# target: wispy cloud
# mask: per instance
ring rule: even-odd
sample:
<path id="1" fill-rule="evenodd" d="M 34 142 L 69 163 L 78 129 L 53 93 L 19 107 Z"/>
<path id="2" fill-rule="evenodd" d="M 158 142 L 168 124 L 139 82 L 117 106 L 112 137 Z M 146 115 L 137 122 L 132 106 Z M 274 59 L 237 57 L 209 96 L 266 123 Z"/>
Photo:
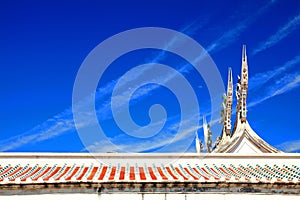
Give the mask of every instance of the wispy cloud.
<path id="1" fill-rule="evenodd" d="M 117 152 L 132 152 L 132 148 L 134 145 L 134 151 L 137 152 L 153 151 L 154 150 L 158 152 L 162 151 L 165 152 L 171 151 L 174 152 L 184 152 L 190 146 L 193 141 L 195 131 L 196 131 L 203 126 L 196 126 L 190 122 L 192 122 L 191 118 L 199 118 L 194 112 L 189 118 L 182 122 L 180 122 L 180 115 L 173 116 L 172 123 L 165 128 L 163 132 L 154 137 L 150 139 L 144 140 L 128 140 L 128 138 L 122 134 L 110 138 L 106 138 L 109 140 L 100 140 L 95 142 L 82 150 L 87 150 L 93 152 L 108 152 L 112 151 Z M 179 135 L 177 131 L 180 125 L 185 127 Z M 158 124 L 154 124 L 154 125 L 161 126 Z M 163 147 L 165 149 L 159 149 Z M 170 147 L 167 146 L 170 145 Z"/>
<path id="2" fill-rule="evenodd" d="M 75 127 L 73 121 L 71 109 L 66 109 L 65 111 L 48 120 L 40 125 L 25 133 L 5 140 L 0 141 L 0 151 L 6 151 L 14 149 L 26 144 L 39 142 L 45 140 L 58 136 L 62 134 L 75 131 Z M 174 121 L 165 129 L 165 133 L 160 135 L 152 140 L 144 141 L 137 144 L 135 140 L 134 146 L 136 147 L 135 151 L 140 152 L 162 147 L 168 144 L 169 138 L 173 138 L 173 143 L 178 145 L 188 137 L 194 137 L 194 131 L 200 128 L 199 126 L 187 126 L 179 137 L 173 137 L 179 125 L 179 121 Z M 274 2 L 269 2 L 253 15 L 244 20 L 231 30 L 226 32 L 219 38 L 210 44 L 206 51 L 210 52 L 222 49 L 231 43 L 255 20 Z M 114 80 L 97 90 L 96 101 L 103 102 L 97 109 L 98 113 L 101 113 L 101 117 L 110 117 L 104 114 L 110 109 L 110 102 L 109 95 L 113 89 L 118 80 Z M 108 143 L 103 141 L 97 141 L 86 149 L 106 152 L 107 151 L 130 151 L 133 143 L 127 140 L 126 144 L 120 144 L 115 148 Z M 134 95 L 136 99 L 144 98 L 157 88 L 157 86 L 152 86 L 140 90 Z M 185 33 L 191 35 L 195 32 L 195 27 L 193 22 L 181 30 Z M 299 83 L 291 83 L 291 84 L 288 88 L 278 87 L 278 89 L 282 91 L 277 94 L 286 92 L 295 87 Z M 166 53 L 162 52 L 149 61 L 157 62 L 164 58 L 165 54 Z M 89 126 L 89 121 L 90 113 L 83 113 L 86 117 L 85 124 L 81 124 L 82 127 Z M 117 136 L 111 139 L 113 142 L 122 141 L 122 136 Z M 178 71 L 186 72 L 186 66 L 181 66 Z M 147 71 L 142 71 L 130 79 L 134 79 Z M 166 81 L 170 80 L 174 75 L 170 74 L 168 77 L 164 77 Z M 175 38 L 166 45 L 173 45 L 176 40 Z M 183 123 L 190 125 L 190 120 L 188 120 Z M 265 83 L 261 79 L 261 86 Z M 90 102 L 81 102 L 83 105 Z M 279 70 L 277 74 L 282 73 Z M 125 105 L 121 104 L 120 108 Z"/>
<path id="3" fill-rule="evenodd" d="M 14 149 L 27 144 L 39 142 L 70 132 L 76 131 L 71 108 L 69 108 L 64 111 L 51 118 L 39 125 L 26 132 L 10 138 L 0 141 L 0 151 L 6 151 Z M 98 109 L 98 113 L 102 113 L 100 115 L 106 119 L 110 117 L 107 111 L 110 109 L 110 99 L 109 95 L 118 81 L 117 79 L 107 83 L 107 84 L 98 89 L 96 93 L 96 102 L 103 102 Z M 191 35 L 204 25 L 208 21 L 204 20 L 200 22 L 195 21 L 183 27 L 180 31 L 186 34 Z M 143 90 L 139 90 L 139 93 L 136 93 L 134 98 L 139 98 L 144 96 L 142 95 L 149 95 L 151 91 L 157 88 L 157 86 L 153 86 L 154 88 L 149 87 Z M 126 81 L 122 82 L 123 86 L 129 83 L 138 77 L 147 72 L 147 67 L 145 70 L 137 73 L 132 77 Z M 84 127 L 90 125 L 90 121 L 91 113 L 82 113 L 85 118 L 84 123 L 78 125 Z M 154 63 L 159 61 L 165 57 L 165 53 L 161 52 L 154 57 L 151 61 Z M 166 44 L 165 49 L 168 50 L 176 41 L 176 36 L 170 42 Z M 91 103 L 85 100 L 78 103 L 82 105 L 79 106 L 84 106 Z"/>
<path id="4" fill-rule="evenodd" d="M 255 75 L 249 79 L 249 93 L 251 93 L 249 107 L 253 106 L 273 97 L 287 92 L 298 87 L 300 79 L 299 76 L 300 72 L 297 70 L 300 63 L 300 56 L 296 56 L 285 63 L 281 66 L 277 66 L 275 69 L 260 73 Z"/>
<path id="5" fill-rule="evenodd" d="M 273 46 L 285 38 L 298 28 L 299 28 L 300 20 L 300 14 L 299 14 L 296 16 L 291 20 L 279 29 L 276 33 L 272 35 L 265 41 L 264 41 L 258 45 L 258 47 L 251 53 L 254 55 Z"/>
<path id="6" fill-rule="evenodd" d="M 280 82 L 283 86 L 274 91 L 273 96 L 274 96 L 285 93 L 286 92 L 290 91 L 290 90 L 295 88 L 299 86 L 300 80 L 300 74 L 298 73 L 294 74 L 290 74 L 287 76 L 283 77 L 281 81 Z"/>
<path id="7" fill-rule="evenodd" d="M 299 56 L 296 57 L 288 61 L 280 67 L 278 67 L 273 70 L 257 74 L 250 78 L 249 83 L 251 87 L 249 89 L 251 94 L 255 91 L 260 91 L 257 98 L 251 98 L 248 106 L 252 107 L 278 95 L 286 93 L 300 86 L 300 72 L 287 73 L 288 70 L 296 67 L 294 66 L 298 66 L 300 61 Z M 125 145 L 121 143 L 117 146 L 120 148 L 115 148 L 111 149 L 111 146 L 105 145 L 106 141 L 98 141 L 86 148 L 93 151 L 126 151 L 130 150 L 133 144 L 138 152 L 148 151 L 152 149 L 159 148 L 167 145 L 170 139 L 174 138 L 174 135 L 180 124 L 179 120 L 177 115 L 177 120 L 175 120 L 165 129 L 165 133 L 156 138 L 149 140 L 141 142 L 133 142 L 127 141 Z M 190 128 L 186 127 L 182 136 L 177 138 L 172 142 L 174 142 L 179 144 L 189 139 L 193 139 L 195 131 L 202 128 L 202 126 L 192 126 L 192 124 Z M 117 141 L 124 141 L 123 139 L 117 138 L 111 138 L 112 143 L 117 143 Z M 220 120 L 210 121 L 210 124 L 216 124 Z M 195 115 L 190 117 L 192 118 L 199 113 L 192 113 Z M 185 123 L 189 125 L 189 120 L 186 120 Z M 183 149 L 177 149 L 179 152 Z M 265 88 L 262 90 L 258 89 L 260 88 Z M 271 79 L 275 77 L 277 79 Z M 172 150 L 177 151 L 176 150 L 176 148 Z"/>
<path id="8" fill-rule="evenodd" d="M 251 90 L 260 86 L 262 86 L 269 81 L 275 77 L 285 72 L 294 68 L 299 65 L 300 61 L 300 56 L 298 55 L 296 56 L 282 65 L 281 66 L 277 66 L 273 69 L 265 72 L 255 74 L 255 75 L 250 78 L 249 83 L 249 90 Z"/>
<path id="9" fill-rule="evenodd" d="M 264 93 L 259 95 L 261 96 L 260 97 L 255 99 L 250 102 L 248 106 L 251 107 L 263 102 L 266 100 L 281 94 L 283 94 L 293 89 L 295 89 L 300 86 L 300 73 L 298 72 L 299 73 L 288 74 L 284 76 L 279 80 L 275 82 L 271 85 L 266 86 L 264 89 Z"/>
<path id="10" fill-rule="evenodd" d="M 61 135 L 62 133 L 66 133 L 70 131 L 73 131 L 75 128 L 73 120 L 70 115 L 71 109 L 67 109 L 67 110 L 57 115 L 41 124 L 26 132 L 22 134 L 3 140 L 0 141 L 0 151 L 7 151 L 13 149 L 15 149 L 26 144 L 39 142 L 50 139 L 57 136 Z"/>
<path id="11" fill-rule="evenodd" d="M 216 40 L 211 43 L 206 49 L 209 52 L 216 51 L 218 50 L 219 51 L 235 41 L 241 34 L 247 28 L 259 17 L 272 5 L 276 2 L 274 1 L 269 1 L 268 3 L 263 6 L 255 12 L 250 15 L 247 18 L 236 24 L 228 31 L 226 31 Z"/>
<path id="12" fill-rule="evenodd" d="M 280 144 L 276 146 L 278 148 L 285 152 L 296 152 L 300 150 L 300 140 L 296 140 L 294 141 L 288 141 Z"/>

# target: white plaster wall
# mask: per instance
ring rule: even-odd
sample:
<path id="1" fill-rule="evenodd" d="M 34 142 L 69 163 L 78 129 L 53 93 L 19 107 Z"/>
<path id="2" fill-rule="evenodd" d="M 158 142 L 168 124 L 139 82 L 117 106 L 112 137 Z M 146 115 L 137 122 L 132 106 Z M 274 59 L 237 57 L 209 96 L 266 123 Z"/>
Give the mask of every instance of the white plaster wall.
<path id="1" fill-rule="evenodd" d="M 259 200 L 300 200 L 300 195 L 279 195 L 257 194 L 207 194 L 203 193 L 197 194 L 141 194 L 124 194 L 118 193 L 120 194 L 114 193 L 116 194 L 102 194 L 98 196 L 97 194 L 52 194 L 30 195 L 18 195 L 4 196 L 0 196 L 0 200 L 30 200 L 34 199 L 43 200 L 86 200 L 84 199 L 93 200 L 151 200 L 196 200 L 203 199 L 234 200 L 254 200 L 252 199 Z"/>

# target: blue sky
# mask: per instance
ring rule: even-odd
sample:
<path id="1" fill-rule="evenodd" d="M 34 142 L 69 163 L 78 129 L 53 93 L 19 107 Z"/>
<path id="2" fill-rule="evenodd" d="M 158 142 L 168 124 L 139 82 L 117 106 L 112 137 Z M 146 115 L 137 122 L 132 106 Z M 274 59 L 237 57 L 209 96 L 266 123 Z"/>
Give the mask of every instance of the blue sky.
<path id="1" fill-rule="evenodd" d="M 96 140 L 87 145 L 83 145 L 74 125 L 71 108 L 73 85 L 78 71 L 84 59 L 99 43 L 120 32 L 130 29 L 142 27 L 164 27 L 182 32 L 191 37 L 204 47 L 216 64 L 226 85 L 228 66 L 233 68 L 234 84 L 240 71 L 242 43 L 247 45 L 249 72 L 248 120 L 255 131 L 270 144 L 284 151 L 293 152 L 300 151 L 299 113 L 300 83 L 300 46 L 300 2 L 295 0 L 287 2 L 282 0 L 262 1 L 162 1 L 149 1 L 9 1 L 0 3 L 1 30 L 0 37 L 1 76 L 0 81 L 1 96 L 0 101 L 0 151 L 37 152 L 83 152 L 89 150 L 95 151 L 156 152 L 165 151 L 163 147 L 174 141 L 167 151 L 180 151 L 182 146 L 187 145 L 193 140 L 195 130 L 199 129 L 200 138 L 203 139 L 201 126 L 202 122 L 195 126 L 188 120 L 184 121 L 186 128 L 182 137 L 175 138 L 180 118 L 180 108 L 174 94 L 165 88 L 154 84 L 143 86 L 136 91 L 130 104 L 131 114 L 136 123 L 143 126 L 149 123 L 148 110 L 151 105 L 159 103 L 165 106 L 167 113 L 167 120 L 160 133 L 152 137 L 138 138 L 123 133 L 116 125 L 110 109 L 110 99 L 114 86 L 122 75 L 137 65 L 153 62 L 157 62 L 170 66 L 184 75 L 195 91 L 200 105 L 200 116 L 206 115 L 210 121 L 210 100 L 205 82 L 185 60 L 171 53 L 152 49 L 131 52 L 114 61 L 99 82 L 96 94 L 96 109 L 99 122 L 107 134 L 106 140 Z M 217 138 L 219 124 L 215 123 L 213 129 L 213 137 Z M 190 144 L 186 151 L 194 151 L 194 144 Z M 193 119 L 199 112 L 192 112 L 189 119 Z M 169 79 L 167 74 L 160 79 Z M 166 43 L 172 45 L 172 39 Z M 85 121 L 88 125 L 88 114 Z M 110 146 L 109 142 L 113 143 L 115 147 Z"/>

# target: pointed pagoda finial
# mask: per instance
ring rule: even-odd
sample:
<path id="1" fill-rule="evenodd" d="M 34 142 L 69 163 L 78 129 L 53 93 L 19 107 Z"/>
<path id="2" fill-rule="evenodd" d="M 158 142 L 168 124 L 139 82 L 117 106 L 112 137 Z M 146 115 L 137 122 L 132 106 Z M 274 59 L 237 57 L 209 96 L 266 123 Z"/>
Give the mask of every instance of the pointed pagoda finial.
<path id="1" fill-rule="evenodd" d="M 200 148 L 198 134 L 196 130 L 195 134 L 196 140 L 195 139 L 196 152 L 199 153 L 200 153 Z"/>
<path id="2" fill-rule="evenodd" d="M 236 86 L 236 97 L 237 101 L 236 108 L 236 118 L 235 123 L 231 137 L 234 134 L 238 124 L 240 123 L 238 122 L 244 123 L 248 120 L 246 119 L 247 111 L 247 104 L 246 104 L 248 89 L 248 67 L 246 51 L 246 45 L 243 45 L 242 50 L 242 61 L 241 72 L 241 76 L 238 76 L 238 80 Z"/>
<path id="3" fill-rule="evenodd" d="M 231 67 L 229 67 L 228 72 L 228 87 L 230 82 L 231 84 L 232 82 L 232 78 L 233 80 L 232 75 L 232 71 Z"/>
<path id="4" fill-rule="evenodd" d="M 207 117 L 203 116 L 203 130 L 204 140 L 205 146 L 207 143 L 207 139 L 208 137 L 207 134 L 208 136 L 207 132 L 208 134 L 207 125 L 206 118 Z"/>
<path id="5" fill-rule="evenodd" d="M 205 116 L 203 118 L 203 123 L 204 139 L 207 151 L 207 152 L 211 153 L 209 152 L 212 152 L 212 131 L 210 130 L 210 126 L 211 125 L 207 124 Z"/>
<path id="6" fill-rule="evenodd" d="M 228 135 L 226 136 L 230 135 L 231 127 L 231 119 L 232 109 L 233 93 L 233 89 L 232 74 L 232 70 L 233 69 L 229 68 L 228 73 L 228 82 L 227 86 L 226 103 L 226 108 L 224 124 L 224 134 Z M 222 136 L 223 138 L 223 135 Z"/>
<path id="7" fill-rule="evenodd" d="M 195 133 L 196 141 L 195 139 L 196 152 L 198 153 L 202 153 L 203 149 L 203 145 L 201 141 L 202 140 L 199 140 L 198 134 L 197 130 Z"/>
<path id="8" fill-rule="evenodd" d="M 243 62 L 247 62 L 246 48 L 246 45 L 243 45 L 242 50 L 242 60 Z"/>
<path id="9" fill-rule="evenodd" d="M 243 45 L 242 56 L 242 60 L 241 77 L 241 91 L 240 89 L 241 96 L 240 107 L 241 121 L 242 123 L 246 122 L 247 106 L 246 102 L 248 90 L 248 67 L 246 51 L 246 45 Z"/>

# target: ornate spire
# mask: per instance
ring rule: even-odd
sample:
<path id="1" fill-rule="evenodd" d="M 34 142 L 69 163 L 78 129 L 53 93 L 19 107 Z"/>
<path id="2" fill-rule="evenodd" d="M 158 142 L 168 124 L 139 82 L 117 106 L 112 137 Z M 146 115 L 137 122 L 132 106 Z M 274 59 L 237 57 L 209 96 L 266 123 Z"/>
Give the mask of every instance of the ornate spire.
<path id="1" fill-rule="evenodd" d="M 213 153 L 278 153 L 282 152 L 267 143 L 255 133 L 249 124 L 246 118 L 247 110 L 247 106 L 246 102 L 248 91 L 248 68 L 246 51 L 246 47 L 247 46 L 243 45 L 242 56 L 241 76 L 242 77 L 238 76 L 238 81 L 236 85 L 236 97 L 237 101 L 236 110 L 236 118 L 234 127 L 231 134 L 230 133 L 231 124 L 229 122 L 232 110 L 232 73 L 230 68 L 229 70 L 228 77 L 227 94 L 227 98 L 225 94 L 223 105 L 223 109 L 226 112 L 222 112 L 224 115 L 224 123 L 221 140 L 217 140 Z M 206 129 L 206 135 L 210 135 L 207 127 Z"/>
<path id="2" fill-rule="evenodd" d="M 243 45 L 242 48 L 242 62 L 246 62 L 247 65 L 247 60 L 246 49 L 246 45 Z"/>
<path id="3" fill-rule="evenodd" d="M 198 135 L 197 131 L 195 132 L 196 138 L 195 142 L 197 143 L 195 143 L 196 149 L 197 154 L 198 153 L 202 153 L 203 151 L 203 145 L 201 141 L 201 139 L 200 141 Z"/>
<path id="4" fill-rule="evenodd" d="M 241 121 L 242 123 L 246 122 L 247 110 L 247 106 L 246 102 L 248 91 L 248 68 L 246 50 L 246 45 L 243 45 L 242 56 L 242 61 L 241 78 L 241 88 L 240 92 L 241 96 L 241 100 L 240 103 L 241 103 L 240 107 Z"/>
<path id="5" fill-rule="evenodd" d="M 207 118 L 203 117 L 203 124 L 204 138 L 207 151 L 207 152 L 211 153 L 209 152 L 212 152 L 212 131 L 210 130 L 210 126 L 211 125 L 207 124 L 206 119 Z"/>
<path id="6" fill-rule="evenodd" d="M 231 120 L 232 108 L 233 90 L 232 73 L 231 67 L 230 69 L 229 67 L 228 76 L 227 92 L 226 99 L 226 108 L 224 124 L 224 134 L 225 132 L 227 136 L 230 135 L 231 127 Z"/>
<path id="7" fill-rule="evenodd" d="M 246 101 L 248 92 L 248 68 L 246 50 L 246 45 L 243 45 L 242 54 L 242 61 L 241 72 L 241 76 L 242 77 L 238 76 L 238 80 L 236 86 L 236 97 L 237 101 L 236 108 L 236 118 L 234 126 L 231 137 L 234 134 L 238 124 L 241 123 L 246 123 L 247 107 Z"/>

